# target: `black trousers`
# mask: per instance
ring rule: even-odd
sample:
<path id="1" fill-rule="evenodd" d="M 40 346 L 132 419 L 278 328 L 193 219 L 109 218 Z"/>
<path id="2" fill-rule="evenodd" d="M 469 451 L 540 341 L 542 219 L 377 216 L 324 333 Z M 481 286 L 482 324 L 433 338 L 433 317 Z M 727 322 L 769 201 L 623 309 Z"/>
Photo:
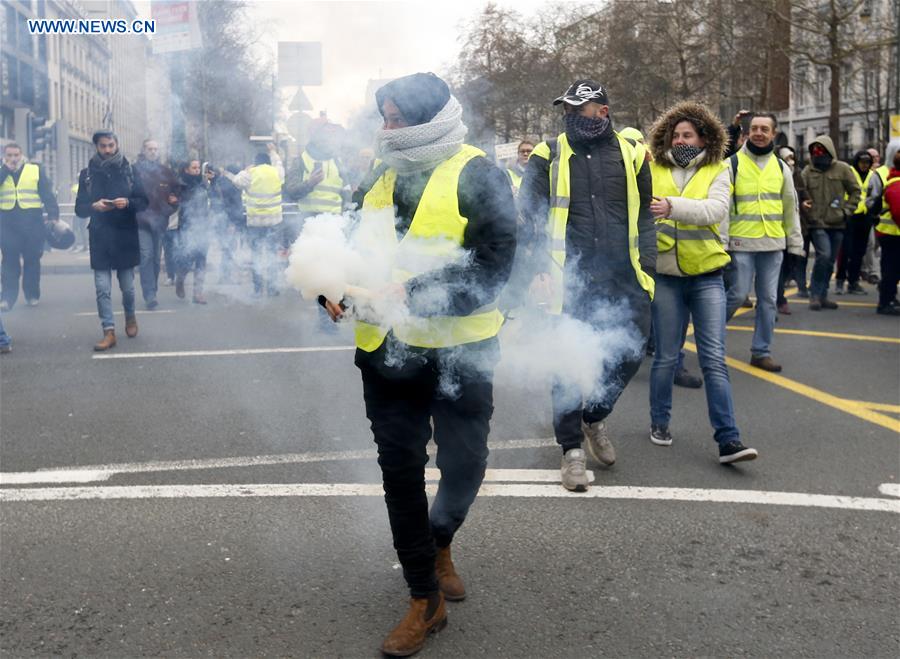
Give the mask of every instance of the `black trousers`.
<path id="1" fill-rule="evenodd" d="M 851 285 L 858 284 L 862 263 L 868 244 L 869 235 L 873 225 L 868 215 L 853 215 L 848 221 L 844 236 L 841 250 L 838 258 L 836 278 L 838 282 L 846 282 Z"/>
<path id="2" fill-rule="evenodd" d="M 884 235 L 879 235 L 878 239 L 881 247 L 881 280 L 879 286 L 879 307 L 887 306 L 896 298 L 898 290 L 898 280 L 900 280 L 900 236 Z"/>
<path id="3" fill-rule="evenodd" d="M 39 214 L 36 219 L 32 217 L 16 217 L 4 216 L 0 222 L 0 254 L 2 254 L 2 265 L 0 265 L 0 297 L 12 308 L 18 299 L 20 275 L 22 282 L 22 290 L 27 300 L 38 300 L 40 296 L 41 259 L 47 230 Z"/>
<path id="4" fill-rule="evenodd" d="M 390 334 L 382 346 L 372 354 L 358 350 L 356 362 L 361 371 L 366 410 L 377 446 L 393 543 L 412 597 L 424 597 L 439 590 L 434 567 L 437 547 L 447 547 L 465 519 L 483 480 L 488 454 L 487 441 L 493 408 L 493 369 L 500 356 L 497 339 L 440 350 L 420 350 L 398 343 Z M 425 489 L 424 468 L 429 459 L 425 448 L 433 435 L 437 448 L 437 463 L 441 477 L 430 515 Z"/>
<path id="5" fill-rule="evenodd" d="M 595 398 L 586 400 L 584 394 L 574 383 L 558 380 L 553 383 L 551 390 L 555 437 L 564 452 L 581 446 L 583 439 L 581 424 L 602 421 L 611 413 L 616 402 L 630 381 L 638 371 L 644 357 L 651 326 L 650 298 L 634 284 L 635 290 L 623 295 L 611 295 L 604 291 L 586 292 L 571 301 L 567 300 L 562 314 L 589 324 L 597 331 L 627 329 L 633 340 L 604 356 L 586 354 L 585 359 L 603 359 L 602 380 L 595 385 Z"/>

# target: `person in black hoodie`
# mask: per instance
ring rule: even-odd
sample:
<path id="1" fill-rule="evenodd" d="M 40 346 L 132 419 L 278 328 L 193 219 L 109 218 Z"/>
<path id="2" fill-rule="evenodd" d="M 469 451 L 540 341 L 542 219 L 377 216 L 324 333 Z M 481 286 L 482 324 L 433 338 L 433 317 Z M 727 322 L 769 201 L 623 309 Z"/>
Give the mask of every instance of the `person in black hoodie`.
<path id="1" fill-rule="evenodd" d="M 119 150 L 118 139 L 113 131 L 103 130 L 93 134 L 93 142 L 97 151 L 80 175 L 75 211 L 78 216 L 90 218 L 89 230 L 90 262 L 94 275 L 98 310 L 104 335 L 102 340 L 94 346 L 94 351 L 104 351 L 116 346 L 115 325 L 111 300 L 112 270 L 116 270 L 124 306 L 126 335 L 130 338 L 137 336 L 138 328 L 135 312 L 134 269 L 140 262 L 139 238 L 136 214 L 147 208 L 148 200 L 140 180 L 135 174 L 130 163 Z"/>
<path id="2" fill-rule="evenodd" d="M 209 193 L 211 218 L 215 220 L 216 232 L 219 238 L 222 255 L 220 264 L 219 277 L 219 284 L 232 284 L 238 267 L 235 254 L 241 243 L 246 227 L 246 217 L 244 213 L 241 191 L 227 178 L 216 171 L 210 183 Z M 232 164 L 224 168 L 235 176 L 240 170 L 239 166 Z"/>
<path id="3" fill-rule="evenodd" d="M 866 205 L 866 191 L 872 176 L 878 176 L 872 169 L 872 158 L 868 151 L 863 150 L 856 152 L 850 163 L 858 183 L 862 191 L 860 201 L 854 213 L 848 220 L 837 262 L 835 289 L 836 294 L 843 294 L 845 281 L 847 285 L 846 294 L 865 295 L 866 291 L 859 283 L 862 261 L 868 245 L 868 239 L 874 225 L 873 220 Z"/>
<path id="4" fill-rule="evenodd" d="M 175 291 L 178 298 L 185 298 L 185 280 L 188 273 L 193 272 L 193 295 L 192 299 L 195 304 L 206 304 L 203 289 L 205 277 L 207 254 L 210 242 L 209 197 L 207 182 L 202 174 L 199 160 L 190 160 L 180 173 L 181 191 L 181 205 L 179 211 L 178 233 L 177 237 Z"/>

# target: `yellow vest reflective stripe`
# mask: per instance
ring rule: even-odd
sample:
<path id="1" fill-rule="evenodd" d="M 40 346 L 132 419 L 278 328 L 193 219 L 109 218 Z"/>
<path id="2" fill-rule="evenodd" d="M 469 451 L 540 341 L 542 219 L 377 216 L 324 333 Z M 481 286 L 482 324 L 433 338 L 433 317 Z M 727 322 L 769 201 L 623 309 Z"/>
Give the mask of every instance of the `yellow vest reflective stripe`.
<path id="1" fill-rule="evenodd" d="M 886 180 L 884 187 L 884 193 L 882 197 L 882 205 L 885 210 L 879 218 L 879 222 L 875 228 L 877 232 L 887 235 L 900 236 L 900 228 L 893 219 L 887 201 L 886 192 L 889 187 L 900 183 L 900 177 Z"/>
<path id="2" fill-rule="evenodd" d="M 249 187 L 245 192 L 244 200 L 248 218 L 248 226 L 265 226 L 280 223 L 282 211 L 282 184 L 276 168 L 269 164 L 262 164 L 250 168 L 251 182 Z"/>
<path id="3" fill-rule="evenodd" d="M 13 177 L 9 174 L 0 188 L 0 210 L 12 210 L 18 204 L 21 209 L 30 209 L 41 208 L 41 200 L 38 192 L 39 174 L 39 169 L 37 165 L 28 163 L 23 166 L 17 186 L 13 181 Z"/>
<path id="4" fill-rule="evenodd" d="M 363 249 L 368 248 L 383 258 L 388 255 L 391 262 L 391 280 L 397 284 L 430 270 L 440 268 L 458 256 L 468 220 L 461 216 L 458 205 L 458 182 L 461 171 L 471 159 L 484 155 L 483 151 L 465 144 L 459 152 L 439 165 L 430 176 L 408 231 L 399 242 L 396 235 L 393 200 L 396 171 L 389 169 L 375 183 L 364 198 L 357 240 Z M 442 348 L 485 340 L 496 336 L 504 321 L 495 301 L 464 316 L 409 317 L 391 327 L 397 339 L 408 345 L 425 348 Z M 355 330 L 356 346 L 367 352 L 373 352 L 382 344 L 389 329 L 357 320 Z"/>
<path id="5" fill-rule="evenodd" d="M 762 171 L 742 150 L 737 153 L 738 162 L 737 175 L 734 184 L 734 201 L 729 228 L 729 236 L 735 238 L 786 238 L 783 224 L 783 205 L 781 193 L 784 181 L 784 175 L 781 163 L 775 156 L 771 156 Z"/>
<path id="6" fill-rule="evenodd" d="M 557 137 L 557 155 L 550 164 L 550 206 L 547 229 L 550 243 L 553 298 L 550 304 L 549 313 L 562 314 L 565 288 L 566 233 L 571 185 L 569 160 L 574 153 L 564 133 Z M 652 299 L 654 291 L 654 280 L 640 268 L 638 221 L 640 202 L 637 184 L 637 175 L 644 163 L 644 148 L 638 144 L 636 149 L 628 141 L 615 134 L 625 163 L 628 213 L 628 245 L 630 260 L 640 286 Z M 535 148 L 534 154 L 549 159 L 550 151 L 546 141 Z"/>
<path id="7" fill-rule="evenodd" d="M 860 200 L 853 214 L 864 214 L 867 212 L 866 205 L 866 191 L 872 175 L 874 173 L 869 169 L 864 180 L 856 169 L 857 168 L 851 167 L 854 175 L 861 190 Z M 845 193 L 844 198 L 845 200 L 849 199 L 849 195 Z"/>
<path id="8" fill-rule="evenodd" d="M 334 160 L 322 161 L 322 166 L 325 177 L 308 195 L 298 201 L 298 209 L 304 212 L 313 214 L 326 213 L 340 214 L 342 210 L 342 199 L 341 192 L 344 185 Z M 308 180 L 315 166 L 316 161 L 311 158 L 305 150 L 301 155 L 302 160 L 305 166 L 304 180 Z"/>
<path id="9" fill-rule="evenodd" d="M 730 258 L 722 246 L 717 226 L 700 226 L 688 224 L 665 218 L 656 221 L 658 252 L 662 254 L 674 249 L 679 269 L 687 275 L 699 275 L 722 268 L 730 262 Z M 673 177 L 671 168 L 651 162 L 650 166 L 653 180 L 653 195 L 660 197 L 682 197 L 699 200 L 706 199 L 713 181 L 729 167 L 723 162 L 705 165 L 697 170 L 683 190 L 679 191 Z"/>

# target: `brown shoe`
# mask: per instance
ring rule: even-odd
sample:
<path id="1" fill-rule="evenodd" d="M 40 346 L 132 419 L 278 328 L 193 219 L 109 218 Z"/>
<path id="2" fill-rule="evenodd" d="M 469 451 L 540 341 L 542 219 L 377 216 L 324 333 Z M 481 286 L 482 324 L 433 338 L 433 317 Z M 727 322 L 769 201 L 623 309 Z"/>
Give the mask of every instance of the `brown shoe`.
<path id="1" fill-rule="evenodd" d="M 181 299 L 185 298 L 185 278 L 182 276 L 176 276 L 175 281 L 175 292 L 177 297 Z"/>
<path id="2" fill-rule="evenodd" d="M 117 342 L 114 329 L 105 329 L 103 339 L 94 346 L 94 351 L 99 351 L 97 352 L 105 351 L 115 346 Z"/>
<path id="3" fill-rule="evenodd" d="M 792 313 L 787 302 L 778 305 L 777 309 L 779 314 L 787 315 L 791 315 Z"/>
<path id="4" fill-rule="evenodd" d="M 824 297 L 821 300 L 821 305 L 822 309 L 835 310 L 839 308 L 838 304 Z"/>
<path id="5" fill-rule="evenodd" d="M 125 330 L 127 338 L 135 338 L 138 334 L 138 326 L 136 316 L 126 316 L 125 323 Z"/>
<path id="6" fill-rule="evenodd" d="M 774 361 L 769 355 L 764 357 L 752 357 L 749 363 L 753 366 L 769 372 L 777 373 L 782 371 L 782 366 Z"/>
<path id="7" fill-rule="evenodd" d="M 466 596 L 465 587 L 463 582 L 456 572 L 452 561 L 450 547 L 438 548 L 435 567 L 440 589 L 447 601 L 459 601 L 464 600 Z"/>
<path id="8" fill-rule="evenodd" d="M 404 657 L 412 655 L 422 649 L 429 634 L 442 630 L 447 625 L 447 616 L 445 603 L 443 595 L 439 593 L 440 601 L 431 619 L 425 619 L 428 606 L 429 598 L 411 598 L 410 603 L 410 608 L 403 620 L 390 633 L 385 639 L 380 648 L 385 655 L 399 657 Z"/>
<path id="9" fill-rule="evenodd" d="M 822 306 L 821 301 L 817 299 L 811 299 L 809 303 L 809 309 L 813 311 L 822 311 Z"/>

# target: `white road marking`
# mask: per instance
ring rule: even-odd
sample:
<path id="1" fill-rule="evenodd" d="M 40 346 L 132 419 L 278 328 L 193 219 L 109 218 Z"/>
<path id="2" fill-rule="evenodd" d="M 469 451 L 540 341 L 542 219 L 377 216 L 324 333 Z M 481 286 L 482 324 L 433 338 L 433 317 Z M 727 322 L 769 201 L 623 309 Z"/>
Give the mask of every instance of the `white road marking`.
<path id="1" fill-rule="evenodd" d="M 136 314 L 143 315 L 168 314 L 176 313 L 176 310 L 136 310 Z M 80 317 L 97 317 L 98 313 L 95 311 L 90 312 L 78 312 L 73 315 Z M 120 310 L 112 312 L 116 315 L 124 315 L 124 311 Z"/>
<path id="2" fill-rule="evenodd" d="M 89 480 L 68 480 L 64 477 L 54 480 L 52 475 L 61 472 L 65 474 L 100 474 L 105 476 L 94 480 L 107 480 L 113 474 L 183 471 L 230 468 L 353 460 L 376 460 L 377 454 L 374 448 L 350 451 L 314 452 L 174 461 L 157 461 L 138 463 L 116 463 L 97 465 L 85 465 L 42 469 L 31 472 L 12 472 L 0 473 L 0 485 L 59 482 L 89 482 Z M 554 447 L 557 443 L 552 439 L 533 439 L 501 440 L 489 442 L 489 449 L 495 450 Z M 429 454 L 434 455 L 437 449 L 429 444 Z"/>
<path id="3" fill-rule="evenodd" d="M 900 483 L 886 483 L 879 485 L 878 489 L 880 493 L 884 494 L 889 496 L 900 497 Z"/>
<path id="4" fill-rule="evenodd" d="M 0 485 L 16 485 L 50 483 L 81 483 L 107 481 L 115 472 L 86 469 L 66 469 L 66 470 L 0 473 Z"/>
<path id="5" fill-rule="evenodd" d="M 484 482 L 531 483 L 560 483 L 560 471 L 556 469 L 549 470 L 543 469 L 487 469 L 485 473 Z M 426 480 L 437 482 L 440 478 L 440 470 L 435 468 L 426 468 L 425 473 Z M 595 475 L 593 471 L 587 469 L 588 482 L 595 482 Z"/>
<path id="6" fill-rule="evenodd" d="M 584 493 L 568 492 L 558 485 L 524 484 L 485 484 L 479 493 L 481 497 L 603 499 L 679 501 L 806 507 L 881 512 L 900 513 L 900 500 L 784 492 L 620 486 L 612 487 L 595 487 Z M 0 502 L 103 500 L 274 497 L 319 497 L 384 496 L 380 483 L 304 483 L 300 484 L 239 484 L 139 486 L 92 486 L 49 488 L 0 489 Z M 436 484 L 426 486 L 432 496 L 436 491 Z"/>
<path id="7" fill-rule="evenodd" d="M 244 349 L 206 350 L 159 352 L 115 353 L 107 354 L 96 354 L 91 357 L 100 360 L 117 359 L 168 358 L 179 357 L 197 357 L 220 356 L 296 353 L 343 351 L 355 350 L 355 346 L 317 346 L 313 347 L 296 347 L 274 348 Z"/>

